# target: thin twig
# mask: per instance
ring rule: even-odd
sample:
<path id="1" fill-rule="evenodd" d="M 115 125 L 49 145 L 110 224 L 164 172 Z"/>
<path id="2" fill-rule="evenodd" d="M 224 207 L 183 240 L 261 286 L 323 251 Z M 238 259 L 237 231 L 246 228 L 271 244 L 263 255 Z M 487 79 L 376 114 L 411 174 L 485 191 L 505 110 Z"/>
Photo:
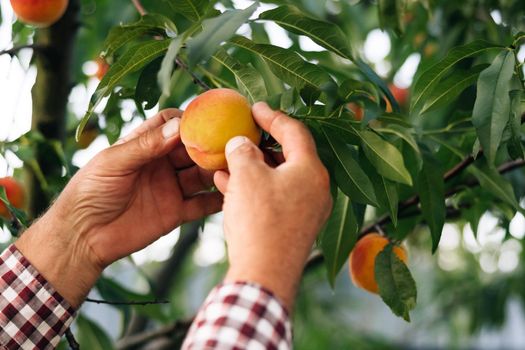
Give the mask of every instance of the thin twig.
<path id="1" fill-rule="evenodd" d="M 176 58 L 176 63 L 180 68 L 184 70 L 192 76 L 193 82 L 201 87 L 206 91 L 211 89 L 211 87 L 209 86 L 202 80 L 191 71 L 190 71 L 188 66 L 179 58 Z"/>
<path id="2" fill-rule="evenodd" d="M 71 328 L 68 328 L 65 333 L 65 336 L 67 341 L 69 345 L 72 350 L 80 350 L 80 346 L 78 342 L 76 340 L 71 330 Z"/>
<path id="3" fill-rule="evenodd" d="M 169 304 L 170 302 L 165 300 L 159 301 L 160 300 L 144 301 L 110 301 L 87 298 L 84 301 L 98 304 L 115 305 L 135 305 L 144 306 L 148 305 L 165 304 Z"/>
<path id="4" fill-rule="evenodd" d="M 157 338 L 165 336 L 169 336 L 176 332 L 187 332 L 193 321 L 193 317 L 192 319 L 182 320 L 178 320 L 173 324 L 165 326 L 155 330 L 147 331 L 130 336 L 127 337 L 119 341 L 116 346 L 117 350 L 122 350 L 133 349 L 150 341 Z"/>
<path id="5" fill-rule="evenodd" d="M 137 10 L 140 15 L 143 16 L 147 14 L 147 12 L 141 3 L 140 0 L 131 0 L 133 4 Z"/>
<path id="6" fill-rule="evenodd" d="M 390 221 L 390 216 L 387 213 L 374 222 L 362 228 L 358 236 L 361 237 L 375 231 L 380 227 Z M 518 159 L 504 164 L 499 167 L 498 171 L 501 175 L 521 167 L 525 166 L 525 159 Z M 310 270 L 321 263 L 323 259 L 322 253 L 318 250 L 314 250 L 311 254 L 305 266 L 305 271 Z M 462 191 L 467 188 L 472 188 L 480 185 L 476 179 L 461 186 L 453 188 L 446 192 L 445 197 L 446 199 Z M 414 196 L 405 201 L 400 204 L 399 213 L 419 203 L 419 196 Z M 448 171 L 448 178 L 456 176 L 460 171 L 468 166 L 468 161 L 465 159 L 454 167 L 455 171 Z M 451 215 L 457 215 L 457 209 L 455 212 L 453 208 L 447 207 L 447 219 Z M 417 215 L 421 212 L 419 209 L 410 214 L 410 216 Z M 460 163 L 463 166 L 458 166 Z"/>

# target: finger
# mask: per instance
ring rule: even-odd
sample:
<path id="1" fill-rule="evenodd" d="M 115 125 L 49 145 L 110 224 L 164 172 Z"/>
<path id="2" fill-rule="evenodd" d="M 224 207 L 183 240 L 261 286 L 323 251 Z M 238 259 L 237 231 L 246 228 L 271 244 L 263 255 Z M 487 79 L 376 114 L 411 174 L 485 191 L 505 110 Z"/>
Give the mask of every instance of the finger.
<path id="1" fill-rule="evenodd" d="M 274 111 L 265 102 L 258 102 L 252 108 L 254 118 L 258 124 L 281 144 L 284 156 L 286 160 L 291 160 L 305 157 L 307 158 L 316 157 L 316 150 L 315 143 L 312 136 L 304 124 L 290 117 L 279 111 Z"/>
<path id="2" fill-rule="evenodd" d="M 177 174 L 182 192 L 185 197 L 188 197 L 196 193 L 210 189 L 213 185 L 213 172 L 205 170 L 197 166 L 192 167 L 187 169 L 182 170 Z"/>
<path id="3" fill-rule="evenodd" d="M 187 152 L 184 144 L 180 143 L 169 153 L 169 157 L 175 169 L 180 170 L 178 169 L 183 169 L 195 166 L 195 164 Z"/>
<path id="4" fill-rule="evenodd" d="M 205 193 L 197 195 L 188 199 L 184 201 L 183 206 L 183 221 L 186 222 L 193 221 L 218 212 L 222 210 L 223 196 L 220 192 L 214 192 L 212 193 Z"/>
<path id="5" fill-rule="evenodd" d="M 226 194 L 228 184 L 230 175 L 225 171 L 216 171 L 213 178 L 214 183 L 217 188 L 222 194 Z"/>
<path id="6" fill-rule="evenodd" d="M 141 135 L 148 131 L 156 128 L 164 124 L 168 121 L 174 118 L 181 118 L 183 113 L 179 110 L 174 108 L 169 108 L 161 111 L 151 118 L 144 121 L 141 125 L 136 128 L 128 135 L 122 138 L 114 144 L 117 145 L 124 143 L 136 138 Z"/>
<path id="7" fill-rule="evenodd" d="M 173 118 L 163 125 L 145 132 L 139 136 L 129 141 L 107 149 L 104 156 L 106 164 L 114 169 L 125 172 L 134 171 L 144 165 L 169 153 L 175 146 L 177 142 L 180 142 L 179 132 L 180 126 L 180 118 Z"/>
<path id="8" fill-rule="evenodd" d="M 244 136 L 237 136 L 228 141 L 225 148 L 226 157 L 228 165 L 228 169 L 231 175 L 241 174 L 244 172 L 251 170 L 259 171 L 268 167 L 264 162 L 264 156 L 262 152 L 251 140 Z"/>

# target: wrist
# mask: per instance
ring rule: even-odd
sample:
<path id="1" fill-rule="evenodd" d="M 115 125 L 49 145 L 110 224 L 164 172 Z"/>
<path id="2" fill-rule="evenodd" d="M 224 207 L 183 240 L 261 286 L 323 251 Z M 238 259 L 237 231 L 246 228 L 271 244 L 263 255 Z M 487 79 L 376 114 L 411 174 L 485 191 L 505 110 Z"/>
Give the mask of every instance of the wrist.
<path id="1" fill-rule="evenodd" d="M 78 308 L 96 282 L 102 271 L 100 267 L 92 261 L 88 250 L 79 237 L 65 224 L 66 220 L 61 219 L 52 207 L 46 214 L 35 222 L 17 241 L 15 245 L 24 256 L 68 303 L 74 308 Z"/>
<path id="2" fill-rule="evenodd" d="M 283 303 L 287 310 L 291 313 L 302 274 L 302 267 L 292 267 L 274 263 L 263 264 L 256 266 L 252 263 L 246 263 L 248 264 L 231 265 L 224 280 L 225 283 L 244 282 L 257 284 L 272 292 Z"/>

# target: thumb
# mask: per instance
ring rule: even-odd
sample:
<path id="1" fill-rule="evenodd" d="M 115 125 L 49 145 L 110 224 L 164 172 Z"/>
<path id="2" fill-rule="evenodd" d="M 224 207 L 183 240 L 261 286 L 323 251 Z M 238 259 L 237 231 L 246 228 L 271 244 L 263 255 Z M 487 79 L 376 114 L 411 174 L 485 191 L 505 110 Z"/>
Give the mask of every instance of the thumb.
<path id="1" fill-rule="evenodd" d="M 251 140 L 244 136 L 236 136 L 227 142 L 225 149 L 226 157 L 230 174 L 234 174 L 241 171 L 256 167 L 263 167 L 267 164 L 264 163 L 264 156 L 262 152 Z"/>
<path id="2" fill-rule="evenodd" d="M 180 118 L 173 118 L 161 126 L 150 130 L 131 140 L 111 148 L 115 154 L 112 158 L 115 162 L 113 165 L 126 170 L 135 170 L 155 159 L 162 157 L 171 151 L 176 143 L 179 139 Z"/>

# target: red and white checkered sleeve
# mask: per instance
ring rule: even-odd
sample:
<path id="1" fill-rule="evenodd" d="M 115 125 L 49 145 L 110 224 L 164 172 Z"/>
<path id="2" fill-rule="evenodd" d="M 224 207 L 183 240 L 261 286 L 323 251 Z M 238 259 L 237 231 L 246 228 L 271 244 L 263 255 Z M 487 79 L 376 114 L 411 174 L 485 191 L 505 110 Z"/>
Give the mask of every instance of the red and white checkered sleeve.
<path id="1" fill-rule="evenodd" d="M 44 278 L 16 248 L 12 245 L 0 255 L 0 349 L 12 350 L 17 349 L 55 349 L 62 336 L 74 319 L 75 311 L 53 288 Z"/>
<path id="2" fill-rule="evenodd" d="M 239 282 L 219 285 L 212 290 L 200 310 L 190 329 L 182 347 L 183 350 L 206 349 L 222 349 L 226 350 L 255 349 L 292 349 L 292 328 L 288 313 L 285 308 L 272 293 L 261 286 L 249 283 Z"/>

